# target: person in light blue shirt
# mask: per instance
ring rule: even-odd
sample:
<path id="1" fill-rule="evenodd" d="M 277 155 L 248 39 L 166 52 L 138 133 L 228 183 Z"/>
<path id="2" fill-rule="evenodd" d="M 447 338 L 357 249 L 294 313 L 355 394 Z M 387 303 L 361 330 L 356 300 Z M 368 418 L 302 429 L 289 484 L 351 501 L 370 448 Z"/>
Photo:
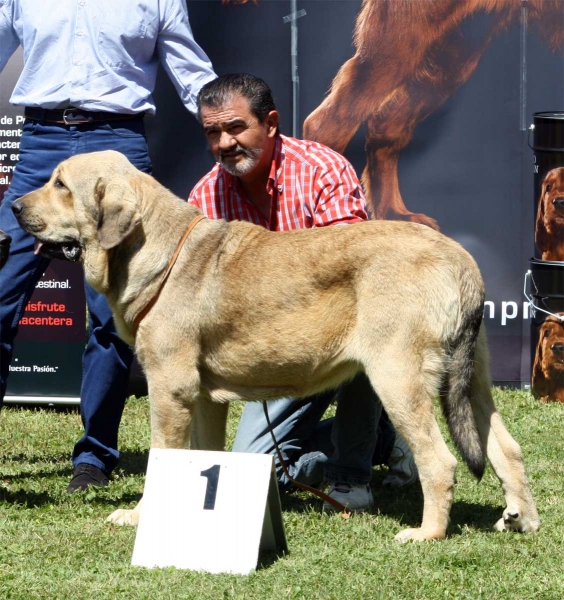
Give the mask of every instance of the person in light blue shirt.
<path id="1" fill-rule="evenodd" d="M 195 41 L 190 27 L 185 0 L 59 0 L 55 3 L 35 0 L 0 0 L 0 72 L 19 45 L 23 48 L 24 66 L 10 99 L 11 104 L 25 107 L 25 120 L 20 146 L 20 157 L 11 183 L 0 206 L 0 228 L 12 237 L 11 256 L 0 274 L 0 403 L 4 397 L 13 344 L 19 320 L 40 276 L 57 252 L 34 255 L 33 239 L 19 228 L 11 210 L 14 200 L 44 185 L 59 162 L 78 153 L 110 149 L 122 152 L 140 170 L 152 172 L 145 135 L 143 115 L 156 113 L 152 96 L 159 62 L 163 65 L 185 106 L 193 115 L 197 112 L 195 100 L 201 87 L 216 76 L 208 57 Z M 125 401 L 133 351 L 116 335 L 110 310 L 104 298 L 86 285 L 86 295 L 89 311 L 90 336 L 84 353 L 81 410 L 85 433 L 73 451 L 74 475 L 67 489 L 72 491 L 94 485 L 105 485 L 119 458 L 117 447 L 118 429 Z"/>

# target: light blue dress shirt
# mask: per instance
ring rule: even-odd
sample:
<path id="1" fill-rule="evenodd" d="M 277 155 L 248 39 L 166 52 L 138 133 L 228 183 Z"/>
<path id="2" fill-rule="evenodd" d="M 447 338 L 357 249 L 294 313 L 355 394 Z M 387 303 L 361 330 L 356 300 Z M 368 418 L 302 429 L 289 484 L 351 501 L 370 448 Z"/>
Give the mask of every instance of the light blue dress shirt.
<path id="1" fill-rule="evenodd" d="M 124 113 L 155 112 L 155 105 L 152 97 L 159 59 L 170 77 L 187 109 L 196 114 L 196 97 L 201 87 L 216 76 L 208 57 L 195 41 L 190 27 L 185 0 L 0 0 L 0 71 L 20 44 L 24 50 L 24 67 L 10 100 L 11 104 L 50 109 L 72 106 L 88 110 Z"/>

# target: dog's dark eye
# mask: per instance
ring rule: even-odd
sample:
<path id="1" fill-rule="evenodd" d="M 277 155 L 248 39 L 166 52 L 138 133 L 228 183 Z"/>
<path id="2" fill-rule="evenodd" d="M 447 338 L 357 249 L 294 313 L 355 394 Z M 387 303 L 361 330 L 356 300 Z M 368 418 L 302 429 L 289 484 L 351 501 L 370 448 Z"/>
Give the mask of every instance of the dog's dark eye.
<path id="1" fill-rule="evenodd" d="M 66 187 L 63 183 L 59 178 L 56 178 L 54 182 L 55 187 L 62 188 L 66 189 Z"/>
<path id="2" fill-rule="evenodd" d="M 545 338 L 549 336 L 550 333 L 548 329 L 545 329 L 543 337 Z"/>
<path id="3" fill-rule="evenodd" d="M 551 184 L 547 184 L 546 188 L 546 192 L 547 192 L 551 191 L 552 187 L 552 185 Z"/>

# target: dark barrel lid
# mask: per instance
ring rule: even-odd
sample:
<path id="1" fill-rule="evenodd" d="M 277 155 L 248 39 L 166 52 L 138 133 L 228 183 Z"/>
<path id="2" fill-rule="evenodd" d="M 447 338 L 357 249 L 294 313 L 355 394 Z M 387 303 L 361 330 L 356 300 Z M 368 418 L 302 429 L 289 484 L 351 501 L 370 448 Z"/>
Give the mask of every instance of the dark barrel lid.
<path id="1" fill-rule="evenodd" d="M 534 119 L 533 142 L 531 147 L 535 150 L 546 152 L 564 152 L 564 111 L 554 111 L 550 112 L 538 112 L 533 114 Z"/>
<path id="2" fill-rule="evenodd" d="M 535 296 L 559 298 L 564 298 L 564 261 L 545 261 L 533 258 L 529 260 L 531 270 L 531 274 L 534 284 L 531 288 L 531 293 Z"/>
<path id="3" fill-rule="evenodd" d="M 533 117 L 536 118 L 552 120 L 564 120 L 564 111 L 551 111 L 547 112 L 539 112 L 533 113 Z"/>

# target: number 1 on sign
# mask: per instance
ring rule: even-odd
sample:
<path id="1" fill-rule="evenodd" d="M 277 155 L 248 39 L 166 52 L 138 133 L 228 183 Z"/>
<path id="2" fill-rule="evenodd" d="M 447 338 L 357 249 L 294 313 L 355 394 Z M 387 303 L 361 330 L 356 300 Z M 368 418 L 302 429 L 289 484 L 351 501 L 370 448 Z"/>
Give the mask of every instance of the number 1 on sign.
<path id="1" fill-rule="evenodd" d="M 208 469 L 201 471 L 200 475 L 207 478 L 207 482 L 206 491 L 203 509 L 206 510 L 214 510 L 217 492 L 219 474 L 221 466 L 216 464 Z"/>

